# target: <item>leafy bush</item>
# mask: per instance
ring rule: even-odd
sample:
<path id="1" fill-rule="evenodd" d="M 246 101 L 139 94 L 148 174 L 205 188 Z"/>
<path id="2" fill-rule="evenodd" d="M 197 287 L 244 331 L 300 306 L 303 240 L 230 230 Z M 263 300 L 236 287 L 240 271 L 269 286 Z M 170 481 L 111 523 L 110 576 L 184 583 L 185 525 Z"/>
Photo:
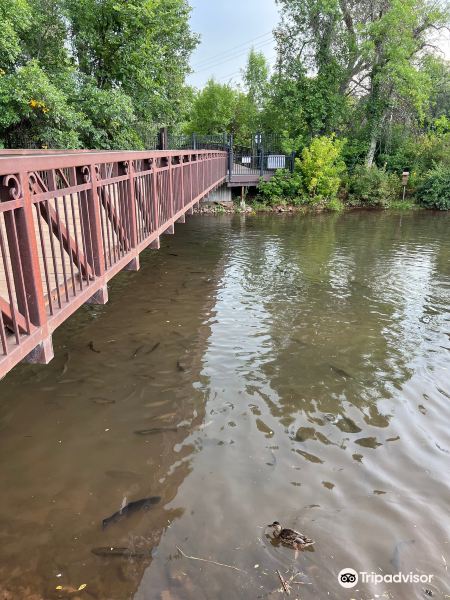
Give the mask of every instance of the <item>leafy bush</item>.
<path id="1" fill-rule="evenodd" d="M 418 190 L 418 195 L 420 203 L 427 208 L 442 210 L 450 210 L 450 167 L 441 165 L 440 165 L 429 171 Z"/>
<path id="2" fill-rule="evenodd" d="M 363 165 L 358 165 L 349 180 L 349 197 L 348 201 L 350 205 L 356 206 L 385 207 L 399 196 L 401 188 L 401 183 L 396 175 L 388 172 L 384 169 L 379 168 L 375 165 L 369 168 Z"/>
<path id="3" fill-rule="evenodd" d="M 284 168 L 276 171 L 275 175 L 268 181 L 260 181 L 259 188 L 260 199 L 265 202 L 271 204 L 289 203 L 296 205 L 304 203 L 303 194 L 303 183 L 301 173 L 297 170 L 292 173 Z"/>
<path id="4" fill-rule="evenodd" d="M 100 90 L 93 81 L 86 80 L 83 84 L 76 99 L 76 103 L 86 117 L 86 123 L 81 134 L 84 147 L 100 149 L 143 149 L 143 145 L 135 129 L 136 118 L 134 112 L 132 98 L 120 90 Z"/>
<path id="5" fill-rule="evenodd" d="M 36 60 L 31 60 L 25 66 L 21 67 L 13 74 L 8 74 L 0 77 L 0 129 L 3 133 L 4 139 L 13 147 L 26 147 L 31 140 L 39 147 L 49 145 L 53 147 L 70 148 L 80 147 L 79 130 L 86 126 L 86 118 L 79 110 L 70 105 L 67 95 L 62 89 L 51 82 L 49 76 L 45 73 Z M 66 87 L 75 86 L 70 74 L 66 74 Z"/>
<path id="6" fill-rule="evenodd" d="M 336 198 L 332 198 L 332 199 L 328 201 L 326 205 L 326 209 L 333 212 L 342 212 L 345 208 L 343 203 L 340 199 Z"/>
<path id="7" fill-rule="evenodd" d="M 343 174 L 346 172 L 346 166 L 342 158 L 342 152 L 345 144 L 345 140 L 337 140 L 334 135 L 329 136 L 323 136 L 314 138 L 309 147 L 305 148 L 302 153 L 301 158 L 298 165 L 303 176 L 304 184 L 306 190 L 314 204 L 336 198 L 341 184 Z"/>

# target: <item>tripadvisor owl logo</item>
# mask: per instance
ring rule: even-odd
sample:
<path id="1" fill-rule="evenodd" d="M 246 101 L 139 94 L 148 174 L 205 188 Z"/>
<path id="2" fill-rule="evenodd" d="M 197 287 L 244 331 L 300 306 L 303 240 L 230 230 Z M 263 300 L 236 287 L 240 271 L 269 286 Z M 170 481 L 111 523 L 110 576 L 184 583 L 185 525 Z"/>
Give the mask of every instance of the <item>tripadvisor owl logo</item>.
<path id="1" fill-rule="evenodd" d="M 354 569 L 350 568 L 344 568 L 339 572 L 338 576 L 338 580 L 340 584 L 343 588 L 352 588 L 356 586 L 359 578 L 358 573 Z"/>

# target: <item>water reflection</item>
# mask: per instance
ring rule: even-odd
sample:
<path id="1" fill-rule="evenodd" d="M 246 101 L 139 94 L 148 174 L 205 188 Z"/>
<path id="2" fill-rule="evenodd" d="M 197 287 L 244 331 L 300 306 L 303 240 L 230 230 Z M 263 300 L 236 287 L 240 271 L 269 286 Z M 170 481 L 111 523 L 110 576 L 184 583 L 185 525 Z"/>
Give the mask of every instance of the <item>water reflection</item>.
<path id="1" fill-rule="evenodd" d="M 403 214 L 357 213 L 308 217 L 195 218 L 179 231 L 139 274 L 126 274 L 115 285 L 110 306 L 84 310 L 60 331 L 57 359 L 48 369 L 24 366 L 1 384 L 0 422 L 2 455 L 12 457 L 0 467 L 3 502 L 0 511 L 0 586 L 11 588 L 14 597 L 70 597 L 72 592 L 55 592 L 56 585 L 88 584 L 83 593 L 101 599 L 280 598 L 277 569 L 291 582 L 294 598 L 405 598 L 446 597 L 448 589 L 448 464 L 450 448 L 446 421 L 449 417 L 450 246 L 448 214 Z M 359 570 L 389 573 L 401 570 L 435 574 L 431 585 L 362 585 L 348 593 L 337 585 L 336 574 L 347 565 Z M 265 525 L 277 520 L 316 540 L 312 549 L 296 557 L 292 549 L 272 544 Z M 101 521 L 127 502 L 158 495 L 161 502 L 101 530 Z M 91 555 L 95 547 L 131 549 L 126 557 Z"/>

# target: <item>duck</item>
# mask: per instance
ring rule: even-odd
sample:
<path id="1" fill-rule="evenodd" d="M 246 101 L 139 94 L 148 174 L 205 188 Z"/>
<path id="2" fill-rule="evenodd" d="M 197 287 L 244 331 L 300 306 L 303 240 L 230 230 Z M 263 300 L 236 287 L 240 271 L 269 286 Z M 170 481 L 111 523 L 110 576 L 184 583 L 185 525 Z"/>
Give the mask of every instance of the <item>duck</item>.
<path id="1" fill-rule="evenodd" d="M 273 529 L 274 538 L 280 540 L 284 544 L 292 547 L 297 550 L 306 548 L 314 544 L 314 541 L 303 534 L 292 529 L 287 528 L 283 528 L 278 521 L 275 521 L 271 524 L 267 526 Z"/>

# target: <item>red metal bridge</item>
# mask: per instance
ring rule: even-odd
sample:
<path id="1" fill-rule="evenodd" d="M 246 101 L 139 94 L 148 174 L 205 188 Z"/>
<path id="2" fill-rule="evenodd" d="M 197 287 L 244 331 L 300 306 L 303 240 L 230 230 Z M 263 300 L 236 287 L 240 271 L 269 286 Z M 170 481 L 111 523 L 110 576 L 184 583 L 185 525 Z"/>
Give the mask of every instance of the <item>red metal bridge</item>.
<path id="1" fill-rule="evenodd" d="M 173 234 L 175 222 L 185 222 L 185 214 L 192 214 L 193 206 L 227 179 L 228 152 L 215 150 L 119 152 L 65 151 L 4 151 L 0 156 L 0 379 L 20 361 L 47 363 L 53 358 L 52 332 L 84 303 L 105 303 L 108 297 L 107 282 L 121 270 L 139 270 L 139 254 L 147 248 L 158 248 L 161 234 Z"/>

